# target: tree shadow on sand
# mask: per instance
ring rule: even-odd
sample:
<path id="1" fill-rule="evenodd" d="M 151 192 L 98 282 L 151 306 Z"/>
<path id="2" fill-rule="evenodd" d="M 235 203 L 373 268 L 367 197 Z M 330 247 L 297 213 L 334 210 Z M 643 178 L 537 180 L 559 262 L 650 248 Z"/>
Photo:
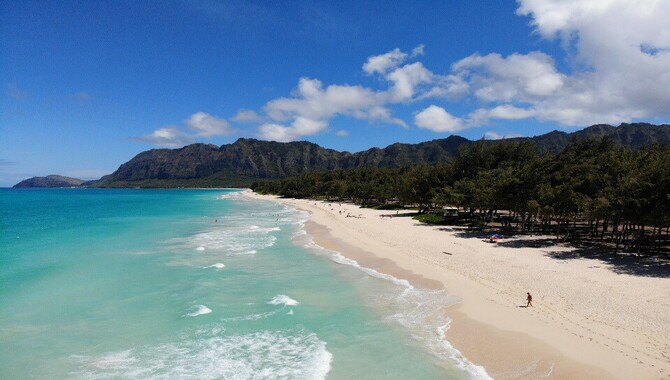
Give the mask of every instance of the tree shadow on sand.
<path id="1" fill-rule="evenodd" d="M 624 274 L 649 277 L 666 278 L 670 277 L 670 259 L 660 256 L 639 256 L 633 253 L 617 252 L 612 249 L 598 247 L 580 246 L 575 246 L 573 250 L 569 251 L 550 251 L 546 253 L 546 256 L 566 262 L 571 260 L 588 259 L 595 259 L 603 261 L 609 269 L 618 274 Z"/>
<path id="2" fill-rule="evenodd" d="M 542 236 L 533 237 L 521 235 L 517 235 L 513 238 L 503 238 L 492 244 L 507 248 L 547 248 L 545 255 L 550 258 L 567 262 L 571 260 L 588 259 L 595 259 L 603 261 L 603 266 L 618 274 L 626 274 L 638 276 L 665 278 L 670 278 L 670 258 L 666 255 L 642 256 L 632 253 L 621 252 L 609 247 L 595 246 L 582 243 L 559 243 L 554 237 Z M 465 229 L 460 230 L 452 228 L 440 228 L 440 230 L 455 232 L 455 236 L 462 238 L 476 239 L 488 241 L 493 232 L 473 231 Z M 559 246 L 572 248 L 568 251 L 562 250 L 551 250 L 551 248 Z"/>
<path id="3" fill-rule="evenodd" d="M 509 248 L 544 248 L 554 246 L 557 244 L 555 239 L 551 237 L 545 236 L 531 237 L 527 235 L 512 235 L 501 233 L 497 233 L 489 231 L 487 232 L 472 230 L 457 230 L 445 228 L 440 228 L 440 230 L 447 231 L 455 231 L 455 236 L 462 238 L 474 238 L 489 242 L 492 235 L 497 235 L 502 237 L 494 243 L 498 246 Z M 517 238 L 522 236 L 524 238 Z"/>

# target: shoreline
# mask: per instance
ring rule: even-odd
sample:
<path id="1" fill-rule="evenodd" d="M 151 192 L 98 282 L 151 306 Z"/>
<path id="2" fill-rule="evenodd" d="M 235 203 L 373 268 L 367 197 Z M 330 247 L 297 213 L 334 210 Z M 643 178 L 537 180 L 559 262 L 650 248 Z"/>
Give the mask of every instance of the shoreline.
<path id="1" fill-rule="evenodd" d="M 366 267 L 407 280 L 415 286 L 425 288 L 445 288 L 449 294 L 462 298 L 463 302 L 444 311 L 452 321 L 446 339 L 473 364 L 483 366 L 492 378 L 617 379 L 670 379 L 670 319 L 670 279 L 616 273 L 608 264 L 595 259 L 573 258 L 573 248 L 554 245 L 534 246 L 528 237 L 505 239 L 504 244 L 489 244 L 455 229 L 423 225 L 402 214 L 381 218 L 391 212 L 360 208 L 356 205 L 328 203 L 310 200 L 281 199 L 245 191 L 248 195 L 261 199 L 270 199 L 309 212 L 311 217 L 304 227 L 318 245 L 336 251 Z M 534 294 L 534 307 L 525 308 L 525 291 Z"/>

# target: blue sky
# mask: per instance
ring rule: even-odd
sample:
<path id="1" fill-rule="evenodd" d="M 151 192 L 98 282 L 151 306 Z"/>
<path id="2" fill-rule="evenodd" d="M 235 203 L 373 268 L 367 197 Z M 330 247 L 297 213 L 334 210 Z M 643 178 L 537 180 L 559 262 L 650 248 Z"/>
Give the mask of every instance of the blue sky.
<path id="1" fill-rule="evenodd" d="M 663 0 L 607 0 L 431 1 L 391 2 L 342 1 L 328 2 L 304 1 L 263 2 L 227 1 L 54 1 L 4 0 L 0 4 L 0 186 L 10 186 L 27 177 L 55 174 L 94 179 L 113 171 L 141 151 L 158 147 L 176 148 L 194 142 L 229 144 L 242 137 L 281 141 L 308 140 L 329 148 L 354 152 L 399 142 L 414 143 L 456 134 L 472 139 L 539 135 L 555 129 L 573 131 L 593 124 L 641 121 L 666 124 L 670 119 L 670 2 Z"/>

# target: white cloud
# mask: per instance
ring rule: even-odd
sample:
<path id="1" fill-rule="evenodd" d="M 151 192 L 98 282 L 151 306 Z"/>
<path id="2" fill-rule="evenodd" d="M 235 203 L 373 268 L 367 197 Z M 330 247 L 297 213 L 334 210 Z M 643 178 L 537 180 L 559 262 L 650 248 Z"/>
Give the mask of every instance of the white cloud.
<path id="1" fill-rule="evenodd" d="M 450 114 L 444 109 L 438 106 L 432 105 L 415 115 L 415 123 L 418 127 L 436 132 L 454 132 L 463 129 L 463 125 L 462 120 Z"/>
<path id="2" fill-rule="evenodd" d="M 161 147 L 175 148 L 194 143 L 198 137 L 207 138 L 217 136 L 222 136 L 234 134 L 236 132 L 227 121 L 204 112 L 198 112 L 191 115 L 185 122 L 193 132 L 191 133 L 183 131 L 179 126 L 168 126 L 157 129 L 150 134 L 139 137 L 132 137 L 130 140 L 146 142 Z"/>
<path id="3" fill-rule="evenodd" d="M 300 78 L 296 97 L 290 98 L 278 98 L 268 102 L 264 108 L 265 112 L 273 119 L 279 121 L 286 121 L 299 116 L 314 119 L 328 119 L 338 114 L 351 115 L 370 114 L 365 110 L 377 106 L 380 102 L 379 95 L 373 91 L 362 86 L 332 85 L 324 89 L 322 84 L 319 80 L 307 78 Z"/>
<path id="4" fill-rule="evenodd" d="M 475 126 L 487 124 L 491 119 L 514 120 L 524 119 L 532 117 L 536 115 L 536 111 L 532 109 L 519 108 L 508 104 L 497 106 L 489 109 L 487 108 L 481 108 L 471 113 L 468 117 L 468 125 Z"/>
<path id="5" fill-rule="evenodd" d="M 653 3 L 657 3 L 660 1 L 630 0 L 619 1 L 613 0 L 519 0 L 520 6 L 517 10 L 516 14 L 527 16 L 533 16 L 532 24 L 547 38 L 554 38 L 557 34 L 561 34 L 566 38 L 572 38 L 571 32 L 579 31 L 572 26 L 588 20 L 593 16 L 602 15 L 614 6 L 631 5 L 638 5 L 643 7 L 647 7 Z"/>
<path id="6" fill-rule="evenodd" d="M 521 137 L 521 135 L 514 133 L 502 135 L 494 131 L 489 131 L 484 134 L 484 138 L 488 140 L 498 140 L 508 138 Z"/>
<path id="7" fill-rule="evenodd" d="M 338 130 L 336 133 L 337 136 L 340 137 L 347 137 L 349 136 L 349 132 L 346 130 Z"/>
<path id="8" fill-rule="evenodd" d="M 416 62 L 396 69 L 394 71 L 387 75 L 387 79 L 394 83 L 390 91 L 390 100 L 393 102 L 400 102 L 410 100 L 414 97 L 417 86 L 431 82 L 433 78 L 433 73 L 424 67 L 424 65 L 420 62 Z"/>
<path id="9" fill-rule="evenodd" d="M 259 122 L 263 120 L 262 116 L 255 111 L 246 109 L 240 109 L 237 113 L 231 120 L 238 122 L 247 123 Z"/>
<path id="10" fill-rule="evenodd" d="M 216 117 L 204 112 L 197 112 L 190 117 L 186 122 L 190 128 L 194 130 L 197 136 L 208 137 L 226 135 L 231 135 L 234 131 L 227 121 Z"/>
<path id="11" fill-rule="evenodd" d="M 655 0 L 519 0 L 518 15 L 531 16 L 534 27 L 544 38 L 560 38 L 571 62 L 572 72 L 560 72 L 553 58 L 544 52 L 516 53 L 505 56 L 495 53 L 484 55 L 474 54 L 452 64 L 452 74 L 438 78 L 450 78 L 447 85 L 435 85 L 417 98 L 444 97 L 453 100 L 467 95 L 480 103 L 479 109 L 469 115 L 467 125 L 481 125 L 492 119 L 512 119 L 535 118 L 542 121 L 552 121 L 571 126 L 580 126 L 598 123 L 617 123 L 636 119 L 670 117 L 670 30 L 666 26 L 670 13 L 670 1 Z M 434 78 L 430 85 L 438 81 Z"/>
<path id="12" fill-rule="evenodd" d="M 563 46 L 574 51 L 576 70 L 567 77 L 566 84 L 556 95 L 537 103 L 538 117 L 544 120 L 552 120 L 571 125 L 581 125 L 599 122 L 612 122 L 629 121 L 634 118 L 665 117 L 670 115 L 670 33 L 666 23 L 670 16 L 670 1 L 661 0 L 521 0 L 518 14 L 532 17 L 532 23 L 540 34 L 546 38 L 561 38 Z"/>
<path id="13" fill-rule="evenodd" d="M 322 121 L 308 119 L 299 116 L 290 126 L 284 126 L 279 124 L 267 123 L 259 127 L 260 135 L 263 139 L 274 141 L 283 142 L 295 141 L 305 136 L 308 136 L 316 134 L 327 128 L 328 124 Z"/>
<path id="14" fill-rule="evenodd" d="M 173 127 L 166 127 L 160 128 L 152 132 L 151 134 L 138 137 L 130 138 L 133 140 L 149 143 L 157 146 L 169 148 L 178 148 L 193 143 L 195 140 L 193 136 L 181 131 L 176 127 L 172 126 Z"/>
<path id="15" fill-rule="evenodd" d="M 425 46 L 424 44 L 420 44 L 412 50 L 411 57 L 423 56 L 425 53 Z"/>
<path id="16" fill-rule="evenodd" d="M 436 96 L 447 97 L 456 97 L 468 90 L 468 83 L 456 75 L 441 76 L 434 74 L 419 61 L 402 65 L 410 56 L 396 48 L 388 53 L 370 57 L 362 69 L 367 73 L 381 75 L 389 85 L 386 90 L 376 90 L 358 85 L 336 84 L 326 86 L 318 79 L 302 77 L 291 97 L 279 97 L 268 102 L 262 109 L 271 121 L 260 126 L 258 132 L 261 137 L 281 141 L 288 141 L 324 131 L 332 118 L 340 116 L 352 117 L 357 119 L 398 125 L 409 129 L 406 122 L 394 116 L 391 107 L 397 103 L 404 103 Z M 309 120 L 324 126 L 315 131 L 298 127 L 301 120 Z M 256 120 L 258 115 L 252 111 L 245 110 L 236 115 L 235 120 L 245 121 L 248 114 Z M 420 45 L 412 51 L 412 57 L 423 54 L 424 46 Z"/>
<path id="17" fill-rule="evenodd" d="M 504 138 L 504 136 L 494 131 L 489 131 L 484 134 L 484 139 L 489 140 L 498 140 Z"/>
<path id="18" fill-rule="evenodd" d="M 376 73 L 383 74 L 392 69 L 396 68 L 406 60 L 407 54 L 401 51 L 397 48 L 389 52 L 381 55 L 369 57 L 367 61 L 363 66 L 363 70 L 369 75 Z"/>
<path id="19" fill-rule="evenodd" d="M 528 109 L 520 108 L 510 105 L 501 105 L 486 111 L 489 118 L 502 119 L 512 120 L 517 119 L 524 119 L 530 117 L 534 115 L 534 111 Z"/>
<path id="20" fill-rule="evenodd" d="M 552 58 L 541 52 L 532 52 L 528 54 L 513 54 L 507 57 L 503 57 L 499 54 L 493 53 L 483 56 L 476 54 L 463 59 L 454 64 L 453 68 L 457 75 L 469 83 L 469 87 L 476 97 L 486 102 L 505 101 L 521 101 L 532 102 L 557 93 L 564 84 L 565 76 L 557 72 Z"/>
<path id="21" fill-rule="evenodd" d="M 457 100 L 467 95 L 470 90 L 470 85 L 467 81 L 460 77 L 455 75 L 449 75 L 443 76 L 437 75 L 433 75 L 433 80 L 429 85 L 427 90 L 417 96 L 417 100 L 432 98 L 444 98 L 452 100 Z"/>

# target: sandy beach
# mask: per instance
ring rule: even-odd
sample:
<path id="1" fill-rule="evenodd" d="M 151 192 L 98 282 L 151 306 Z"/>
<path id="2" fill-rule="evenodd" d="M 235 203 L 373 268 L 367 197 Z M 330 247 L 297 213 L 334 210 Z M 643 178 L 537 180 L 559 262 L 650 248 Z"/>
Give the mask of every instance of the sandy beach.
<path id="1" fill-rule="evenodd" d="M 311 216 L 306 228 L 320 246 L 337 251 L 367 267 L 408 280 L 417 287 L 443 288 L 450 294 L 461 298 L 462 302 L 443 311 L 453 320 L 446 338 L 472 363 L 483 366 L 491 377 L 498 379 L 670 379 L 670 279 L 645 267 L 615 264 L 586 256 L 576 248 L 556 244 L 547 236 L 531 236 L 504 238 L 497 243 L 487 242 L 484 235 L 456 228 L 421 225 L 403 212 L 363 209 L 354 205 L 261 196 L 247 191 L 248 196 L 272 199 L 309 212 Z M 526 307 L 526 292 L 533 294 L 533 307 Z"/>

